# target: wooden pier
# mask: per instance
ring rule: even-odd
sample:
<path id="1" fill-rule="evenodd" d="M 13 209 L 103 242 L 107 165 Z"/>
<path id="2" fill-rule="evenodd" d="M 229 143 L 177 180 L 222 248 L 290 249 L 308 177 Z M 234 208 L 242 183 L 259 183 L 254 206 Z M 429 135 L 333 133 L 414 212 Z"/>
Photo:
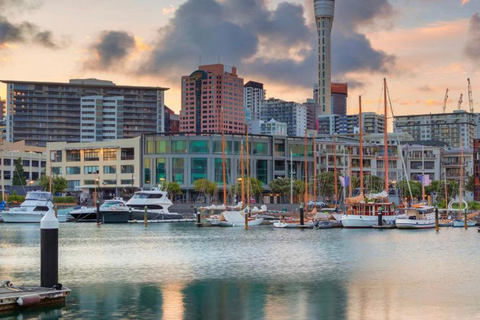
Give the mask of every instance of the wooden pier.
<path id="1" fill-rule="evenodd" d="M 25 308 L 42 306 L 46 305 L 61 304 L 65 303 L 65 299 L 70 293 L 70 289 L 63 287 L 50 288 L 34 287 L 19 287 L 15 286 L 8 281 L 5 281 L 0 284 L 0 313 L 2 312 Z"/>

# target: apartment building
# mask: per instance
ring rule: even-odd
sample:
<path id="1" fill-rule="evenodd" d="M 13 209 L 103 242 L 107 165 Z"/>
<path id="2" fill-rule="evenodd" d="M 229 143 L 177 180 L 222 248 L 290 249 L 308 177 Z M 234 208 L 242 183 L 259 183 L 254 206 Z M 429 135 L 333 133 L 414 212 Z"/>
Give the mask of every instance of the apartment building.
<path id="1" fill-rule="evenodd" d="M 248 81 L 244 86 L 244 104 L 246 112 L 246 122 L 252 120 L 256 120 L 260 119 L 261 111 L 261 104 L 264 99 L 265 101 L 266 93 L 263 83 L 252 81 Z"/>
<path id="2" fill-rule="evenodd" d="M 307 110 L 306 106 L 295 102 L 288 102 L 283 100 L 271 98 L 267 100 L 263 101 L 261 108 L 261 120 L 267 122 L 273 119 L 279 122 L 286 123 L 288 136 L 304 136 L 307 129 Z"/>
<path id="3" fill-rule="evenodd" d="M 25 140 L 27 145 L 46 147 L 46 143 L 58 141 L 74 142 L 101 141 L 136 137 L 144 133 L 163 132 L 165 128 L 163 116 L 164 112 L 164 95 L 167 88 L 117 85 L 113 82 L 94 79 L 74 79 L 66 83 L 3 80 L 7 85 L 7 100 L 6 115 L 7 141 L 12 142 Z"/>

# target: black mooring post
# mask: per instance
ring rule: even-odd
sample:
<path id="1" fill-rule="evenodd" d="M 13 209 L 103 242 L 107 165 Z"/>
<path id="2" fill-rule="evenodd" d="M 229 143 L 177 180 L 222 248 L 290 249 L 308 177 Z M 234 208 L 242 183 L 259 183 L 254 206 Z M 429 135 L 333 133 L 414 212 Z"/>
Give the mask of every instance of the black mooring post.
<path id="1" fill-rule="evenodd" d="M 96 221 L 97 225 L 100 225 L 100 203 L 97 202 L 96 207 Z"/>
<path id="2" fill-rule="evenodd" d="M 300 208 L 300 225 L 303 226 L 304 224 L 304 209 L 302 205 Z"/>
<path id="3" fill-rule="evenodd" d="M 383 215 L 381 211 L 380 211 L 378 215 L 378 226 L 382 226 L 383 224 Z"/>
<path id="4" fill-rule="evenodd" d="M 41 254 L 41 287 L 51 288 L 58 283 L 58 233 L 59 223 L 52 210 L 49 210 L 46 215 L 42 219 L 40 224 L 41 234 L 40 244 Z"/>

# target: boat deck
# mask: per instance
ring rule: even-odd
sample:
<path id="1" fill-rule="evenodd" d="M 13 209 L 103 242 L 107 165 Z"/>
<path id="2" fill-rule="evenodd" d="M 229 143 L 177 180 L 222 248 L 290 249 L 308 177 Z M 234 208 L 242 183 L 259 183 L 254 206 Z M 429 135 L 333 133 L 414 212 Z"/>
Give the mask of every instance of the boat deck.
<path id="1" fill-rule="evenodd" d="M 55 304 L 60 304 L 65 302 L 65 298 L 70 294 L 70 289 L 63 287 L 60 289 L 36 287 L 21 287 L 13 286 L 10 282 L 6 281 L 0 284 L 0 312 L 8 311 L 22 308 Z"/>

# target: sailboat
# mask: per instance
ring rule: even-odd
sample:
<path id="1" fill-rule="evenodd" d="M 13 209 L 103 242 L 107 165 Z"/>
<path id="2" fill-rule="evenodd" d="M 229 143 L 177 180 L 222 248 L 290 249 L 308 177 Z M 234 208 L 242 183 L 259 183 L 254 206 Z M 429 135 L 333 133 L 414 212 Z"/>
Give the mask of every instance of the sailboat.
<path id="1" fill-rule="evenodd" d="M 385 190 L 378 194 L 370 195 L 365 200 L 363 177 L 363 134 L 362 101 L 361 96 L 359 96 L 359 111 L 360 141 L 359 145 L 360 149 L 360 195 L 354 198 L 346 199 L 345 203 L 349 207 L 346 214 L 342 215 L 340 220 L 345 228 L 370 228 L 374 226 L 380 225 L 379 221 L 383 224 L 393 224 L 398 217 L 394 208 L 394 204 L 388 201 L 389 188 L 388 169 L 388 128 L 387 123 L 388 119 L 387 104 L 387 96 L 386 79 L 384 79 L 384 123 L 385 127 L 384 132 L 384 157 L 385 179 Z M 379 214 L 383 214 L 380 220 Z"/>

